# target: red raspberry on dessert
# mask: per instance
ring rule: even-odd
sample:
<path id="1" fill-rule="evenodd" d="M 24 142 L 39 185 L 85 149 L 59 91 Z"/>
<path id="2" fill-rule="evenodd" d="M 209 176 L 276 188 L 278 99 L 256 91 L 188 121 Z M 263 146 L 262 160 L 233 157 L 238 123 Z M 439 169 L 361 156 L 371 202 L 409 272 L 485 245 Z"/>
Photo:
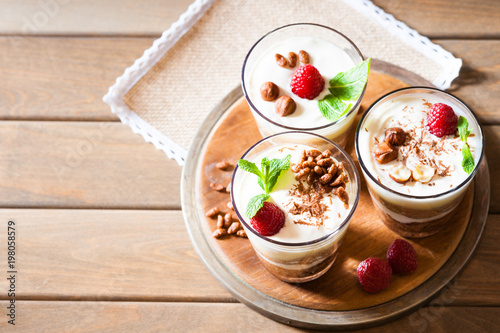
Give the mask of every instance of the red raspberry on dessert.
<path id="1" fill-rule="evenodd" d="M 436 103 L 432 105 L 431 109 L 428 113 L 426 119 L 427 127 L 430 133 L 438 137 L 442 137 L 445 135 L 451 135 L 456 133 L 458 121 L 458 117 L 450 106 L 442 103 Z"/>
<path id="2" fill-rule="evenodd" d="M 265 201 L 263 206 L 255 215 L 250 221 L 253 228 L 259 233 L 264 236 L 271 236 L 279 232 L 284 225 L 285 221 L 285 216 L 282 210 L 276 205 L 270 202 Z"/>
<path id="3" fill-rule="evenodd" d="M 363 286 L 364 290 L 370 293 L 376 293 L 386 288 L 390 285 L 392 276 L 392 270 L 389 264 L 385 261 L 378 258 L 369 257 L 371 258 L 366 259 L 359 264 L 357 269 L 357 273 L 360 284 Z"/>
<path id="4" fill-rule="evenodd" d="M 309 64 L 300 66 L 292 75 L 291 84 L 292 92 L 299 97 L 311 100 L 318 96 L 322 92 L 324 88 L 325 82 L 323 78 L 317 69 L 313 66 Z"/>
<path id="5" fill-rule="evenodd" d="M 395 274 L 404 275 L 412 273 L 416 270 L 418 266 L 417 261 L 417 256 L 416 252 L 410 243 L 404 240 L 400 239 L 396 239 L 389 247 L 387 253 L 387 260 L 392 269 Z"/>

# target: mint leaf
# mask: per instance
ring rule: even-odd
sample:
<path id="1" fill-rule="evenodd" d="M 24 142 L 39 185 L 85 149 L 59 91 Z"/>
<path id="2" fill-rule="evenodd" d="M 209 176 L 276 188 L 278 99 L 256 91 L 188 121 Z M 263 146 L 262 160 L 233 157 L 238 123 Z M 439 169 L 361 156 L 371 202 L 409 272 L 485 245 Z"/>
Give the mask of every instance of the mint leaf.
<path id="1" fill-rule="evenodd" d="M 465 117 L 461 116 L 460 115 L 458 122 L 458 130 L 461 140 L 461 141 L 466 142 L 468 137 L 471 133 L 471 130 L 468 130 L 468 122 Z"/>
<path id="2" fill-rule="evenodd" d="M 262 175 L 257 166 L 253 163 L 243 159 L 240 159 L 238 162 L 238 166 L 245 171 L 252 173 L 256 175 L 260 178 L 262 177 Z"/>
<path id="3" fill-rule="evenodd" d="M 353 100 L 359 97 L 367 81 L 371 62 L 370 58 L 350 69 L 345 72 L 340 72 L 329 82 L 330 86 L 329 90 L 332 95 L 340 99 L 345 100 Z"/>
<path id="4" fill-rule="evenodd" d="M 270 160 L 266 157 L 261 160 L 261 167 L 260 171 L 254 163 L 241 159 L 238 161 L 238 165 L 245 171 L 252 173 L 258 176 L 258 183 L 265 193 L 263 194 L 257 195 L 251 198 L 248 204 L 246 212 L 247 217 L 251 219 L 262 207 L 265 201 L 270 198 L 269 194 L 275 185 L 282 171 L 289 169 L 291 155 L 288 155 L 281 159 L 274 159 Z"/>
<path id="5" fill-rule="evenodd" d="M 352 104 L 346 105 L 343 101 L 355 100 L 360 96 L 366 84 L 371 62 L 370 58 L 345 72 L 338 73 L 329 83 L 329 90 L 330 94 L 324 97 L 324 99 L 319 101 L 318 105 L 322 116 L 329 120 L 334 121 L 344 115 L 352 106 Z"/>
<path id="6" fill-rule="evenodd" d="M 282 159 L 275 159 L 271 160 L 270 165 L 271 169 L 270 174 L 268 180 L 268 189 L 270 193 L 274 187 L 275 186 L 280 175 L 282 171 L 288 170 L 290 166 L 290 161 L 291 155 L 288 155 Z"/>
<path id="7" fill-rule="evenodd" d="M 474 167 L 475 163 L 469 148 L 467 144 L 465 142 L 462 148 L 462 154 L 463 158 L 462 162 L 462 166 L 465 172 L 469 174 L 474 170 Z"/>
<path id="8" fill-rule="evenodd" d="M 321 113 L 323 117 L 329 120 L 334 121 L 342 116 L 347 113 L 350 108 L 352 104 L 347 105 L 340 100 L 339 98 L 332 95 L 328 95 L 322 100 L 318 101 L 318 105 Z"/>
<path id="9" fill-rule="evenodd" d="M 469 147 L 467 144 L 467 139 L 471 133 L 471 130 L 468 129 L 468 122 L 466 118 L 461 115 L 458 120 L 458 124 L 457 125 L 460 138 L 463 143 L 462 150 L 462 166 L 464 171 L 469 174 L 474 170 L 475 163 Z"/>
<path id="10" fill-rule="evenodd" d="M 265 201 L 269 199 L 271 197 L 267 194 L 260 194 L 251 198 L 248 204 L 246 212 L 246 216 L 250 219 L 254 217 L 257 212 L 263 207 Z"/>

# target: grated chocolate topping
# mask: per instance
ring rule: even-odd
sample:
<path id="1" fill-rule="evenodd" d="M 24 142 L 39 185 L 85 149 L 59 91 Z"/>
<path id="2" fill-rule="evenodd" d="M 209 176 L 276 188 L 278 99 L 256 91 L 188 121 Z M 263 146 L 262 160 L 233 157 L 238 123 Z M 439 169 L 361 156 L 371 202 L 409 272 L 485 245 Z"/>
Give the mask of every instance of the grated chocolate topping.
<path id="1" fill-rule="evenodd" d="M 289 190 L 289 194 L 292 199 L 288 204 L 286 208 L 291 215 L 300 215 L 303 217 L 293 223 L 319 227 L 324 224 L 326 217 L 326 212 L 330 210 L 329 206 L 322 202 L 325 195 L 329 194 L 337 196 L 344 204 L 344 208 L 348 210 L 349 204 L 349 200 L 347 192 L 344 189 L 349 181 L 349 177 L 345 171 L 342 163 L 336 163 L 331 156 L 331 151 L 327 150 L 323 151 L 313 150 L 306 151 L 304 150 L 300 161 L 296 164 L 292 164 L 291 169 L 295 174 L 298 182 L 293 188 Z M 331 205 L 333 202 L 331 196 L 329 198 Z"/>

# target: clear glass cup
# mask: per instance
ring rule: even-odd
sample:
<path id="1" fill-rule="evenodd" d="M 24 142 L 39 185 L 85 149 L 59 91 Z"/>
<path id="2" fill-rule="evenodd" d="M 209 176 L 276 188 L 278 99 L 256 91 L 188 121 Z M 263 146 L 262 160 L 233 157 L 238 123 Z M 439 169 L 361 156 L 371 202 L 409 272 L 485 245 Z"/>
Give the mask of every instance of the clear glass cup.
<path id="1" fill-rule="evenodd" d="M 294 283 L 306 282 L 317 278 L 325 273 L 334 263 L 340 245 L 359 200 L 359 176 L 356 168 L 350 156 L 336 144 L 329 140 L 316 134 L 295 131 L 276 134 L 259 141 L 249 149 L 242 157 L 259 165 L 260 161 L 254 161 L 257 157 L 270 148 L 296 144 L 305 145 L 321 151 L 330 150 L 333 158 L 342 163 L 349 177 L 349 181 L 346 185 L 346 191 L 351 194 L 350 201 L 350 209 L 337 228 L 316 239 L 303 242 L 283 242 L 261 235 L 251 227 L 249 219 L 245 216 L 246 202 L 242 203 L 241 194 L 246 190 L 242 186 L 242 181 L 246 172 L 237 166 L 233 173 L 231 184 L 231 198 L 234 210 L 240 220 L 245 231 L 259 259 L 267 270 L 283 281 Z"/>
<path id="2" fill-rule="evenodd" d="M 341 33 L 329 27 L 316 24 L 301 23 L 284 26 L 270 32 L 265 35 L 255 43 L 248 53 L 244 61 L 242 71 L 242 86 L 244 94 L 257 123 L 259 130 L 263 137 L 282 132 L 295 130 L 311 132 L 325 137 L 337 143 L 342 147 L 345 147 L 348 135 L 352 126 L 366 89 L 366 85 L 358 99 L 352 102 L 350 110 L 344 115 L 335 121 L 306 127 L 301 126 L 299 121 L 296 126 L 287 125 L 283 119 L 273 114 L 275 112 L 266 112 L 263 110 L 264 106 L 256 107 L 261 103 L 259 94 L 253 88 L 250 92 L 252 86 L 250 82 L 252 70 L 262 54 L 267 51 L 270 47 L 290 37 L 312 37 L 324 40 L 336 46 L 342 51 L 342 55 L 348 58 L 356 65 L 363 61 L 364 57 L 354 43 Z M 291 94 L 289 95 L 295 100 L 299 100 L 298 96 Z M 331 78 L 324 77 L 326 86 Z M 319 106 L 315 112 L 320 115 Z M 314 65 L 314 58 L 312 58 L 312 65 Z M 291 51 L 298 52 L 298 50 L 289 50 Z M 284 88 L 280 86 L 280 91 Z M 328 92 L 324 90 L 325 94 Z"/>
<path id="3" fill-rule="evenodd" d="M 414 238 L 426 237 L 435 234 L 444 228 L 450 220 L 454 212 L 465 195 L 467 189 L 475 175 L 482 160 L 484 152 L 484 139 L 481 127 L 476 116 L 468 106 L 459 99 L 448 93 L 435 88 L 423 87 L 408 87 L 391 92 L 383 96 L 372 104 L 363 115 L 356 130 L 355 143 L 356 153 L 374 205 L 383 223 L 392 230 L 405 237 Z M 435 186 L 428 186 L 428 195 L 412 195 L 398 191 L 388 183 L 384 184 L 368 165 L 377 163 L 373 154 L 368 147 L 367 140 L 369 133 L 365 130 L 365 126 L 384 113 L 383 106 L 390 101 L 400 97 L 411 98 L 413 94 L 419 94 L 418 99 L 424 94 L 430 97 L 438 97 L 442 103 L 450 105 L 455 111 L 460 110 L 468 121 L 469 127 L 476 138 L 478 145 L 475 151 L 475 169 L 461 183 L 451 188 L 440 190 Z"/>

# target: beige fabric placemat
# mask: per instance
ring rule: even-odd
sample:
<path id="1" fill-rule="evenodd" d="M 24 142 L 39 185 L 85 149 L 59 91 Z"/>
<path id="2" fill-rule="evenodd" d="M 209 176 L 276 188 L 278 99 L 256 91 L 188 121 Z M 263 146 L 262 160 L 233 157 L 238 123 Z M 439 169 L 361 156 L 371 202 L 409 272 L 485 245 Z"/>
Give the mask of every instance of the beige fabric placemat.
<path id="1" fill-rule="evenodd" d="M 247 52 L 260 37 L 269 31 L 287 24 L 301 22 L 324 24 L 342 32 L 354 42 L 365 56 L 386 61 L 418 74 L 443 89 L 448 88 L 451 82 L 458 74 L 461 64 L 460 60 L 375 6 L 369 1 L 316 0 L 300 1 L 277 0 L 273 1 L 257 0 L 218 0 L 214 1 L 197 1 L 192 5 L 201 19 L 190 23 L 193 27 L 185 29 L 185 34 L 167 50 L 159 51 L 153 46 L 150 53 L 160 52 L 156 60 L 142 77 L 129 78 L 134 84 L 121 84 L 121 88 L 128 87 L 122 92 L 118 83 L 109 90 L 114 99 L 105 97 L 105 101 L 111 105 L 114 112 L 136 132 L 182 164 L 196 131 L 208 113 L 234 88 L 240 83 L 242 64 Z M 160 145 L 156 140 L 163 140 Z"/>

